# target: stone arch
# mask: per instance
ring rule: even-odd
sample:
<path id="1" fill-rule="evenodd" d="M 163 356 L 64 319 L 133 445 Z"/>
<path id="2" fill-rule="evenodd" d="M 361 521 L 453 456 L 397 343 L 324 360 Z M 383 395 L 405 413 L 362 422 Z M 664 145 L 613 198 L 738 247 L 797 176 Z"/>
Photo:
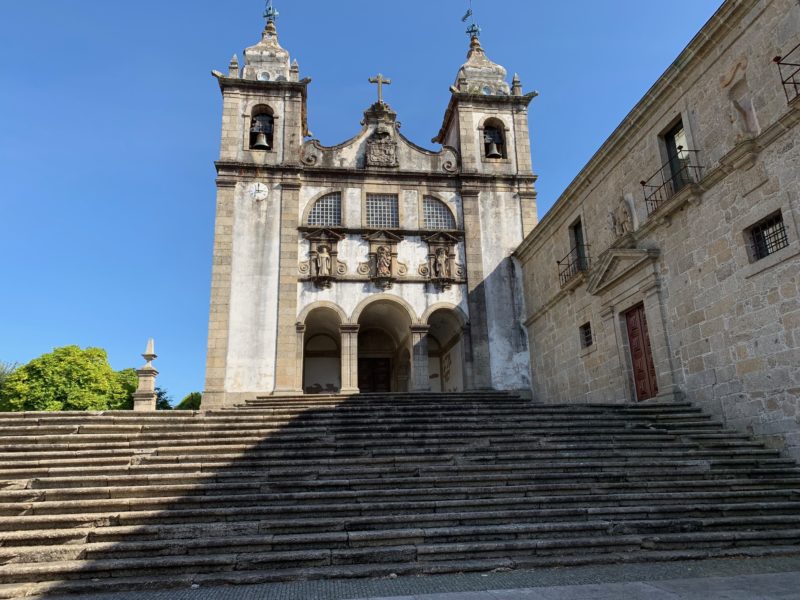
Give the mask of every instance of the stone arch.
<path id="1" fill-rule="evenodd" d="M 298 340 L 302 353 L 299 357 L 302 376 L 301 387 L 304 393 L 335 393 L 340 391 L 342 387 L 341 365 L 342 361 L 342 328 L 344 312 L 332 302 L 314 302 L 301 313 L 302 322 L 298 322 Z"/>
<path id="2" fill-rule="evenodd" d="M 486 159 L 508 158 L 508 151 L 510 129 L 503 119 L 497 116 L 493 115 L 484 119 L 479 126 L 481 158 Z M 501 156 L 489 156 L 489 149 L 491 143 L 499 152 Z"/>
<path id="3" fill-rule="evenodd" d="M 429 377 L 431 390 L 435 392 L 459 392 L 464 391 L 467 371 L 466 361 L 468 340 L 466 315 L 460 307 L 447 302 L 440 302 L 429 307 L 423 315 L 422 322 L 427 326 L 427 353 Z"/>
<path id="4" fill-rule="evenodd" d="M 274 150 L 275 111 L 267 104 L 260 103 L 253 106 L 249 111 L 248 128 L 248 145 L 250 149 L 259 149 Z M 261 148 L 256 145 L 257 139 L 266 144 L 267 148 Z"/>
<path id="5" fill-rule="evenodd" d="M 458 306 L 449 302 L 438 302 L 428 307 L 419 319 L 421 323 L 426 324 L 433 313 L 439 310 L 445 309 L 453 311 L 461 326 L 466 326 L 468 322 L 467 316 L 462 309 Z"/>
<path id="6" fill-rule="evenodd" d="M 344 208 L 345 198 L 344 189 L 340 188 L 330 188 L 313 196 L 305 205 L 300 216 L 300 226 L 306 226 L 310 214 L 317 201 L 332 194 L 339 194 L 342 222 L 339 226 L 344 225 Z"/>
<path id="7" fill-rule="evenodd" d="M 338 314 L 341 323 L 343 324 L 348 322 L 347 316 L 343 309 L 333 302 L 327 301 L 315 301 L 303 308 L 297 318 L 297 322 L 300 324 L 304 324 L 312 311 L 319 308 L 326 308 L 332 310 Z"/>
<path id="8" fill-rule="evenodd" d="M 393 302 L 400 305 L 408 314 L 412 324 L 419 324 L 420 322 L 413 307 L 406 300 L 401 297 L 390 294 L 382 293 L 373 295 L 360 302 L 354 310 L 350 318 L 349 323 L 353 324 L 357 324 L 362 313 L 368 306 L 376 302 L 385 301 Z"/>

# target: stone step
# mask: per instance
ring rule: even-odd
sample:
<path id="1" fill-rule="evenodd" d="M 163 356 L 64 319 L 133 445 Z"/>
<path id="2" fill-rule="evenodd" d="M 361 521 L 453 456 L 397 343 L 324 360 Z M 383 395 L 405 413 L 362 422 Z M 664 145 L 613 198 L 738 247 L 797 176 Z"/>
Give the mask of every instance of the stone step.
<path id="1" fill-rule="evenodd" d="M 245 494 L 235 494 L 89 499 L 0 503 L 0 516 L 20 516 L 99 513 L 114 511 L 188 510 L 210 508 L 227 508 L 254 507 L 279 511 L 296 511 L 301 504 L 302 510 L 352 514 L 353 509 L 361 514 L 366 511 L 381 513 L 404 512 L 413 508 L 427 509 L 446 504 L 455 507 L 467 507 L 475 504 L 495 508 L 570 506 L 626 506 L 670 504 L 682 499 L 695 503 L 710 503 L 730 500 L 743 501 L 774 502 L 800 500 L 800 488 L 718 490 L 669 492 L 589 493 L 567 494 L 561 493 L 539 494 L 528 486 L 486 486 L 462 488 L 404 488 L 373 490 L 346 490 L 342 491 L 322 490 L 307 492 L 264 492 Z"/>
<path id="2" fill-rule="evenodd" d="M 732 527 L 746 525 L 749 530 L 764 533 L 772 531 L 799 531 L 800 516 L 788 517 L 752 517 L 735 521 L 728 519 L 641 521 L 600 521 L 547 524 L 526 524 L 424 528 L 420 527 L 365 531 L 335 531 L 301 534 L 271 534 L 254 530 L 248 535 L 228 531 L 221 527 L 171 529 L 176 536 L 165 537 L 161 531 L 157 539 L 130 539 L 138 536 L 135 528 L 119 528 L 111 537 L 107 531 L 103 541 L 88 538 L 87 534 L 77 537 L 74 531 L 51 532 L 47 537 L 40 536 L 41 545 L 33 546 L 31 536 L 1 536 L 0 564 L 16 564 L 82 560 L 105 560 L 117 558 L 142 558 L 155 556 L 198 555 L 303 551 L 307 550 L 372 549 L 384 546 L 397 546 L 443 544 L 472 544 L 477 542 L 554 541 L 577 538 L 585 544 L 588 537 L 593 536 L 606 542 L 616 536 L 653 535 L 670 535 L 674 531 L 717 534 L 724 539 L 730 539 L 725 534 Z M 65 545 L 56 541 L 71 541 Z"/>
<path id="3" fill-rule="evenodd" d="M 629 519 L 620 514 L 612 520 L 565 521 L 561 522 L 476 525 L 446 525 L 459 520 L 452 515 L 440 520 L 445 525 L 434 523 L 424 526 L 409 527 L 404 522 L 384 523 L 390 528 L 378 529 L 380 523 L 372 523 L 372 529 L 353 529 L 357 523 L 320 519 L 311 520 L 307 523 L 276 523 L 269 521 L 244 521 L 229 523 L 198 523 L 183 525 L 112 526 L 95 529 L 54 529 L 0 532 L 0 562 L 41 562 L 43 555 L 20 558 L 22 551 L 33 553 L 43 546 L 68 545 L 71 552 L 81 552 L 88 544 L 119 544 L 122 552 L 129 553 L 131 543 L 150 542 L 149 551 L 155 550 L 159 544 L 207 539 L 208 543 L 195 543 L 196 553 L 208 554 L 214 546 L 233 547 L 243 539 L 252 540 L 284 549 L 303 549 L 313 545 L 345 543 L 352 547 L 376 546 L 388 542 L 418 542 L 489 541 L 499 539 L 523 539 L 535 536 L 537 540 L 591 535 L 646 534 L 681 531 L 729 531 L 744 528 L 749 530 L 796 529 L 800 527 L 800 515 L 779 515 L 705 518 L 653 519 Z M 106 547 L 109 554 L 116 548 Z"/>
<path id="4" fill-rule="evenodd" d="M 540 473 L 582 471 L 590 469 L 607 470 L 626 468 L 632 471 L 657 472 L 691 470 L 782 468 L 791 469 L 796 465 L 791 459 L 756 457 L 668 460 L 637 458 L 592 460 L 564 458 L 555 462 L 542 459 L 496 455 L 485 453 L 462 458 L 454 457 L 396 456 L 308 461 L 302 460 L 239 460 L 234 463 L 216 462 L 211 458 L 206 462 L 160 464 L 147 462 L 143 456 L 139 463 L 120 466 L 75 466 L 33 467 L 22 470 L 5 468 L 0 470 L 0 479 L 18 479 L 22 472 L 27 478 L 68 477 L 75 478 L 113 476 L 123 474 L 134 476 L 167 473 L 213 473 L 217 474 L 256 471 L 272 476 L 291 474 L 312 477 L 336 475 L 340 477 L 362 477 L 380 473 L 388 469 L 431 471 L 444 469 L 461 473 L 476 472 L 481 470 L 506 471 L 518 469 L 534 470 Z"/>
<path id="5" fill-rule="evenodd" d="M 242 482 L 255 482 L 272 485 L 294 485 L 321 481 L 328 485 L 333 481 L 356 485 L 360 481 L 372 481 L 383 478 L 388 482 L 393 478 L 428 480 L 439 478 L 454 477 L 461 478 L 482 477 L 507 478 L 511 480 L 524 480 L 530 483 L 539 482 L 577 482 L 602 483 L 623 481 L 646 482 L 655 479 L 662 481 L 681 481 L 691 476 L 698 480 L 730 479 L 745 476 L 755 481 L 783 477 L 797 478 L 796 466 L 776 468 L 750 468 L 743 473 L 741 469 L 717 469 L 713 471 L 701 463 L 692 468 L 671 472 L 656 473 L 650 468 L 634 470 L 629 468 L 562 472 L 557 470 L 552 472 L 521 468 L 509 469 L 495 465 L 473 466 L 469 468 L 448 466 L 438 468 L 430 467 L 421 470 L 415 467 L 401 468 L 394 465 L 391 475 L 387 475 L 385 469 L 361 469 L 335 473 L 301 473 L 295 468 L 267 474 L 262 471 L 237 471 L 198 473 L 170 473 L 79 477 L 19 478 L 0 481 L 0 489 L 13 490 L 69 489 L 104 486 L 195 485 L 201 486 L 211 484 L 229 485 Z"/>
<path id="6" fill-rule="evenodd" d="M 153 513 L 164 522 L 183 522 L 183 518 L 237 520 L 246 515 L 261 514 L 284 518 L 310 517 L 316 514 L 335 515 L 339 517 L 397 515 L 446 510 L 450 512 L 536 510 L 619 508 L 647 507 L 657 512 L 661 506 L 672 506 L 682 501 L 698 506 L 707 505 L 715 507 L 745 503 L 778 504 L 800 500 L 800 492 L 795 489 L 751 490 L 666 493 L 567 494 L 530 496 L 500 495 L 478 492 L 406 497 L 402 494 L 360 497 L 346 494 L 319 494 L 312 492 L 280 495 L 270 494 L 144 498 L 121 498 L 94 500 L 28 502 L 2 506 L 0 529 L 8 531 L 29 524 L 62 520 L 70 522 L 73 515 L 78 521 L 89 521 L 94 514 L 97 522 L 119 519 L 127 512 L 127 518 L 134 519 L 138 512 L 143 520 L 152 519 Z"/>
<path id="7" fill-rule="evenodd" d="M 578 556 L 594 553 L 643 553 L 688 548 L 695 551 L 699 548 L 726 549 L 775 544 L 792 545 L 800 542 L 800 530 L 792 529 L 781 531 L 765 531 L 662 534 L 651 536 L 630 535 L 620 536 L 598 536 L 557 540 L 521 540 L 465 543 L 415 544 L 369 548 L 351 548 L 293 551 L 246 552 L 205 555 L 184 553 L 173 555 L 133 558 L 53 561 L 44 563 L 11 563 L 0 566 L 0 580 L 10 583 L 39 582 L 46 578 L 73 579 L 120 577 L 133 577 L 145 571 L 153 575 L 224 571 L 240 571 L 323 566 L 391 564 L 412 562 L 434 564 L 462 560 L 496 558 L 503 559 Z"/>
<path id="8" fill-rule="evenodd" d="M 552 483 L 531 484 L 529 477 L 513 475 L 502 475 L 400 478 L 392 477 L 357 480 L 289 480 L 273 482 L 232 482 L 221 484 L 204 482 L 195 484 L 172 484 L 125 486 L 56 488 L 36 488 L 16 490 L 0 490 L 0 502 L 25 502 L 115 498 L 158 498 L 166 496 L 210 496 L 275 492 L 296 493 L 317 490 L 360 490 L 462 488 L 466 489 L 495 486 L 502 490 L 523 487 L 528 491 L 541 494 L 573 492 L 578 493 L 593 493 L 633 491 L 705 490 L 709 491 L 761 489 L 800 489 L 800 476 L 766 479 L 741 478 L 737 479 L 717 478 L 700 478 L 693 480 L 660 480 L 653 478 L 646 481 L 618 481 L 600 482 L 593 480 L 582 482 L 567 481 Z"/>
<path id="9" fill-rule="evenodd" d="M 95 571 L 91 579 L 43 580 L 39 583 L 8 584 L 0 588 L 0 598 L 19 598 L 57 592 L 61 594 L 111 593 L 132 590 L 187 588 L 191 586 L 209 587 L 269 583 L 297 580 L 356 578 L 377 578 L 390 576 L 431 575 L 450 573 L 488 572 L 495 570 L 528 569 L 561 566 L 577 566 L 665 561 L 694 560 L 714 558 L 771 557 L 797 553 L 796 546 L 741 546 L 733 548 L 650 551 L 622 553 L 591 553 L 579 556 L 531 556 L 511 558 L 489 558 L 464 561 L 438 561 L 434 563 L 415 562 L 397 563 L 379 563 L 360 565 L 340 565 L 321 567 L 304 567 L 280 569 L 216 570 L 183 574 L 174 572 L 167 575 L 154 574 L 144 567 L 134 576 L 123 576 L 110 570 L 105 572 Z"/>
<path id="10" fill-rule="evenodd" d="M 419 527 L 463 526 L 517 523 L 547 523 L 573 521 L 635 519 L 735 518 L 757 516 L 800 515 L 800 502 L 741 502 L 731 501 L 726 503 L 692 503 L 664 504 L 657 506 L 616 506 L 540 508 L 503 508 L 484 502 L 461 507 L 448 504 L 415 505 L 412 510 L 376 514 L 362 513 L 356 509 L 347 514 L 329 514 L 322 511 L 307 510 L 305 516 L 300 509 L 278 513 L 273 510 L 256 507 L 159 511 L 144 511 L 11 517 L 0 517 L 0 532 L 38 531 L 73 528 L 77 531 L 100 531 L 107 527 L 132 526 L 136 527 L 177 525 L 186 526 L 198 526 L 202 524 L 222 524 L 235 530 L 239 523 L 269 522 L 269 533 L 307 533 L 313 531 L 386 529 L 391 528 L 407 528 L 410 522 Z"/>

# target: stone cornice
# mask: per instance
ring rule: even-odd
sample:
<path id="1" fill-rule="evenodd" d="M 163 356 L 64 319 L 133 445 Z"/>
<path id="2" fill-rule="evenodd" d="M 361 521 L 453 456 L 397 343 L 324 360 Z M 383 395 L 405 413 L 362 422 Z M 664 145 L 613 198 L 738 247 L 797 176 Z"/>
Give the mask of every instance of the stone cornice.
<path id="1" fill-rule="evenodd" d="M 223 93 L 228 89 L 236 89 L 253 90 L 261 92 L 278 89 L 299 92 L 305 96 L 307 93 L 307 87 L 311 80 L 310 78 L 304 78 L 303 80 L 295 82 L 291 81 L 263 81 L 239 78 L 237 77 L 229 77 L 212 72 L 212 75 L 216 78 Z"/>

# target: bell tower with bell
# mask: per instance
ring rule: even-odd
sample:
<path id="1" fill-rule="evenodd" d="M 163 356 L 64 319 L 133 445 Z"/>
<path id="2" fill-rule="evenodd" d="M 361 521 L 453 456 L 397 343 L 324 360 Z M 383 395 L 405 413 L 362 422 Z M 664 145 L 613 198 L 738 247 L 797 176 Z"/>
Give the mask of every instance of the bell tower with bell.
<path id="1" fill-rule="evenodd" d="M 219 84 L 223 98 L 221 148 L 217 168 L 217 202 L 205 392 L 203 402 L 206 407 L 221 406 L 227 389 L 294 391 L 296 376 L 294 362 L 276 365 L 276 357 L 294 356 L 296 281 L 289 281 L 286 274 L 297 270 L 298 241 L 282 232 L 296 230 L 298 223 L 300 149 L 308 132 L 306 115 L 308 78 L 300 80 L 298 64 L 279 43 L 277 28 L 278 12 L 269 0 L 264 15 L 266 22 L 259 42 L 245 50 L 243 65 L 234 55 L 227 73 L 212 71 Z"/>
<path id="2" fill-rule="evenodd" d="M 523 333 L 513 325 L 519 315 L 507 315 L 509 308 L 521 311 L 522 301 L 519 268 L 511 254 L 537 223 L 535 177 L 532 167 L 527 109 L 537 92 L 524 94 L 519 77 L 515 74 L 509 86 L 506 68 L 489 60 L 480 42 L 480 29 L 474 20 L 467 31 L 470 41 L 467 62 L 462 65 L 450 90 L 451 96 L 440 131 L 432 142 L 457 149 L 461 161 L 460 184 L 464 221 L 471 336 L 473 343 L 474 365 L 487 365 L 487 370 L 476 374 L 477 387 L 497 385 L 488 370 L 497 372 L 496 363 L 511 359 L 528 344 Z"/>

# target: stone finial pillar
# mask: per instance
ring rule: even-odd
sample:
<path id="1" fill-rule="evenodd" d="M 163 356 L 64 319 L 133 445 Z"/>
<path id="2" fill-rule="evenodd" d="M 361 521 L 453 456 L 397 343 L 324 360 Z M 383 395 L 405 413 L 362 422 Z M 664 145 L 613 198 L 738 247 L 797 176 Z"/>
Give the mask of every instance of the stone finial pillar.
<path id="1" fill-rule="evenodd" d="M 430 326 L 428 325 L 411 325 L 412 355 L 412 391 L 430 391 L 429 366 L 429 361 L 427 341 L 427 336 Z"/>
<path id="2" fill-rule="evenodd" d="M 340 324 L 341 350 L 341 394 L 355 394 L 359 393 L 358 382 L 358 338 L 359 324 Z"/>
<path id="3" fill-rule="evenodd" d="M 152 362 L 157 356 L 154 351 L 154 341 L 151 337 L 148 341 L 145 353 L 142 355 L 146 362 L 146 364 L 136 371 L 138 378 L 138 387 L 133 396 L 134 405 L 133 411 L 152 411 L 156 410 L 156 401 L 157 395 L 155 389 L 156 376 L 158 375 L 158 371 L 153 367 Z"/>

